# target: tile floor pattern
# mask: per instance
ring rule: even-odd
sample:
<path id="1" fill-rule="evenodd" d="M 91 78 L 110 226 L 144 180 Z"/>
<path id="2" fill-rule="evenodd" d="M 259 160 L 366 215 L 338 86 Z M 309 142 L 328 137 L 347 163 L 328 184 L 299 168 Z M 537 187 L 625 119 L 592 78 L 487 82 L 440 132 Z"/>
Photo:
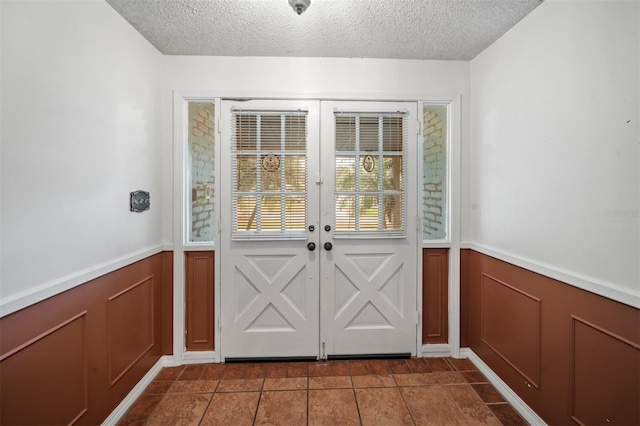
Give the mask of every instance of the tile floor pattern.
<path id="1" fill-rule="evenodd" d="M 527 424 L 468 359 L 448 358 L 415 358 L 404 360 L 369 360 L 225 364 L 201 364 L 164 368 L 122 418 L 119 425 L 341 425 L 523 425 Z"/>

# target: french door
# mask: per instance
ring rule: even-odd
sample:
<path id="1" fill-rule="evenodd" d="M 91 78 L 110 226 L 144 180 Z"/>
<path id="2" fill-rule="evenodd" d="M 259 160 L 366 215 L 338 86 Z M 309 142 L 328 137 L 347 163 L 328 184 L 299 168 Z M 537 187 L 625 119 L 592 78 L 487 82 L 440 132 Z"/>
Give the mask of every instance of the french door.
<path id="1" fill-rule="evenodd" d="M 221 358 L 324 357 L 399 353 L 415 354 L 417 345 L 417 286 L 416 175 L 417 107 L 416 103 L 299 101 L 262 101 L 223 101 L 221 115 L 222 148 L 221 191 L 221 347 Z"/>

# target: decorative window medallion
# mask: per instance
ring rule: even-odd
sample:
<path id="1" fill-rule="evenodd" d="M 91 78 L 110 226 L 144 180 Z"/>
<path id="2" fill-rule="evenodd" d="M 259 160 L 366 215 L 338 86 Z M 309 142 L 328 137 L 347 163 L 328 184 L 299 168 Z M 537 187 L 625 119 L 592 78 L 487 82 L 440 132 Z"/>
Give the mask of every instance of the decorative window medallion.
<path id="1" fill-rule="evenodd" d="M 273 172 L 279 170 L 280 166 L 280 158 L 277 156 L 273 154 L 267 154 L 269 155 L 265 155 L 262 159 L 262 165 L 264 170 L 269 172 Z"/>
<path id="2" fill-rule="evenodd" d="M 375 161 L 374 157 L 370 155 L 366 155 L 363 159 L 363 167 L 365 171 L 369 173 L 373 171 L 375 167 Z"/>

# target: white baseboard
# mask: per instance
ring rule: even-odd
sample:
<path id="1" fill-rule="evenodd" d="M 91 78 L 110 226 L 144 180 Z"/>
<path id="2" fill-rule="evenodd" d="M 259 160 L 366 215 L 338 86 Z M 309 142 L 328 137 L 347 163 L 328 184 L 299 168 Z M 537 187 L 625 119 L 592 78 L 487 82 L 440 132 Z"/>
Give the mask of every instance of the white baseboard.
<path id="1" fill-rule="evenodd" d="M 179 366 L 183 364 L 179 362 L 178 362 L 175 356 L 171 355 L 166 355 L 161 358 L 161 360 L 163 363 L 162 367 L 168 367 Z"/>
<path id="2" fill-rule="evenodd" d="M 183 353 L 182 360 L 183 364 L 211 363 L 216 362 L 216 355 L 215 351 L 196 351 L 190 352 L 188 351 Z"/>
<path id="3" fill-rule="evenodd" d="M 460 356 L 468 358 L 487 378 L 496 389 L 515 410 L 530 424 L 536 426 L 546 426 L 546 423 L 499 377 L 469 348 L 460 348 Z"/>
<path id="4" fill-rule="evenodd" d="M 172 356 L 162 356 L 155 364 L 113 411 L 104 421 L 101 425 L 106 426 L 115 426 L 121 419 L 133 404 L 142 394 L 146 388 L 154 379 L 164 367 L 174 365 Z"/>
<path id="5" fill-rule="evenodd" d="M 452 354 L 451 348 L 449 344 L 426 344 L 421 346 L 421 357 L 450 357 Z"/>

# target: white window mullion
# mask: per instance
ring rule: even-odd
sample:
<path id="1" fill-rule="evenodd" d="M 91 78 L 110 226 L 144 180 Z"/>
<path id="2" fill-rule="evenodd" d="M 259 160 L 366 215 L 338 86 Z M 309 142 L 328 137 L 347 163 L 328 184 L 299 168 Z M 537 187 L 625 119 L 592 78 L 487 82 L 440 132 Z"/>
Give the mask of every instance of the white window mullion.
<path id="1" fill-rule="evenodd" d="M 262 222 L 261 220 L 262 200 L 262 185 L 261 172 L 262 168 L 261 153 L 261 115 L 257 114 L 256 117 L 256 227 L 257 231 L 260 231 Z"/>
<path id="2" fill-rule="evenodd" d="M 383 155 L 384 125 L 384 121 L 383 117 L 379 117 L 378 120 L 378 192 L 377 196 L 378 200 L 378 230 L 384 230 L 384 206 L 383 201 L 384 197 L 383 192 L 384 188 L 383 187 Z"/>
<path id="3" fill-rule="evenodd" d="M 358 231 L 360 230 L 360 195 L 359 191 L 360 185 L 360 117 L 355 115 L 355 188 L 356 190 L 354 195 L 355 199 L 355 230 Z"/>
<path id="4" fill-rule="evenodd" d="M 281 149 L 280 158 L 280 173 L 281 177 L 280 196 L 281 229 L 284 232 L 286 229 L 286 160 L 285 152 L 286 124 L 286 116 L 281 114 L 280 141 L 280 151 Z"/>
<path id="5" fill-rule="evenodd" d="M 402 219 L 403 227 L 406 227 L 407 220 L 408 198 L 408 191 L 406 190 L 408 183 L 407 170 L 408 172 L 408 157 L 409 143 L 408 126 L 406 117 L 403 117 L 401 123 L 401 131 L 403 144 L 401 153 L 402 157 L 402 184 L 400 188 L 402 199 Z"/>

